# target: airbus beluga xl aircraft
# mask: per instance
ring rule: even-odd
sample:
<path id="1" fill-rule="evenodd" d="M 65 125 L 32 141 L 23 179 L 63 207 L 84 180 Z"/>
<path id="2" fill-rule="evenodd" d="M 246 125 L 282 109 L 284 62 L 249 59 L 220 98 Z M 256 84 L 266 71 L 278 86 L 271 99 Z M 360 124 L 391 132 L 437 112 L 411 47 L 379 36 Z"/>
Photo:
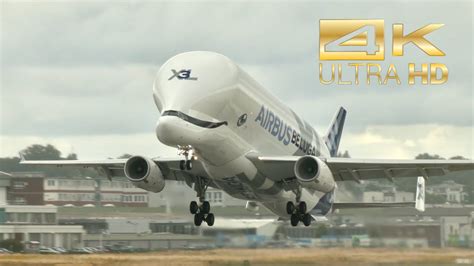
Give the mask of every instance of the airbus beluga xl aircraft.
<path id="1" fill-rule="evenodd" d="M 447 172 L 474 169 L 473 161 L 463 160 L 388 160 L 336 158 L 347 110 L 340 108 L 325 135 L 319 135 L 312 127 L 289 108 L 265 89 L 227 57 L 216 53 L 196 51 L 179 54 L 168 60 L 160 69 L 154 83 L 153 98 L 161 115 L 156 126 L 156 136 L 162 143 L 177 148 L 181 157 L 173 158 L 134 156 L 128 159 L 114 159 L 99 161 L 68 160 L 54 161 L 30 161 L 22 160 L 21 164 L 90 167 L 98 168 L 109 178 L 125 176 L 138 188 L 157 193 L 165 189 L 165 180 L 182 180 L 196 191 L 198 200 L 190 203 L 189 208 L 194 217 L 194 222 L 198 227 L 204 221 L 211 227 L 214 223 L 214 216 L 205 197 L 207 187 L 216 187 L 236 198 L 247 200 L 247 208 L 255 209 L 260 203 L 281 219 L 290 220 L 294 227 L 300 222 L 307 226 L 314 220 L 324 216 L 335 208 L 386 207 L 413 205 L 420 210 L 424 210 L 424 180 L 431 176 L 443 175 Z M 383 178 L 392 180 L 401 177 L 418 177 L 416 202 L 380 204 L 370 203 L 334 203 L 337 182 L 359 182 L 369 179 Z"/>

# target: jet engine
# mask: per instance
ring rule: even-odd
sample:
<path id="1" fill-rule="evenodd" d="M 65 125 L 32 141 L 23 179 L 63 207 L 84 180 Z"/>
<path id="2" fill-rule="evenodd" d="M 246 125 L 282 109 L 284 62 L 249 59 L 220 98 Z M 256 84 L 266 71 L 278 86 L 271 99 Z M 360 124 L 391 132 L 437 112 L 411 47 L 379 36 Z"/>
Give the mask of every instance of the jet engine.
<path id="1" fill-rule="evenodd" d="M 131 181 L 133 185 L 139 188 L 156 193 L 162 191 L 165 185 L 165 180 L 161 171 L 154 161 L 148 158 L 141 156 L 133 156 L 127 160 L 124 167 L 124 171 L 127 178 Z"/>
<path id="2" fill-rule="evenodd" d="M 306 188 L 315 190 L 320 191 L 326 193 L 333 191 L 336 185 L 332 173 L 326 163 L 317 157 L 311 156 L 303 156 L 296 161 L 294 168 L 295 175 L 297 179 L 302 186 Z"/>

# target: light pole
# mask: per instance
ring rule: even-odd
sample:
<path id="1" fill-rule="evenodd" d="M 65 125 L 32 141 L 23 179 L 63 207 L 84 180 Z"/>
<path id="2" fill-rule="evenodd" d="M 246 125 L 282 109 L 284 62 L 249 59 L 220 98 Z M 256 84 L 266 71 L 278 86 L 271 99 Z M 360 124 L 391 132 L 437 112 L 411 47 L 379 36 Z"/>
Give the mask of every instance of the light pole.
<path id="1" fill-rule="evenodd" d="M 134 225 L 135 229 L 135 234 L 138 234 L 137 228 L 138 224 L 137 222 L 127 221 L 128 224 L 130 224 Z"/>
<path id="2" fill-rule="evenodd" d="M 105 233 L 104 229 L 101 229 L 99 240 L 99 245 L 102 250 L 103 248 L 103 236 Z"/>

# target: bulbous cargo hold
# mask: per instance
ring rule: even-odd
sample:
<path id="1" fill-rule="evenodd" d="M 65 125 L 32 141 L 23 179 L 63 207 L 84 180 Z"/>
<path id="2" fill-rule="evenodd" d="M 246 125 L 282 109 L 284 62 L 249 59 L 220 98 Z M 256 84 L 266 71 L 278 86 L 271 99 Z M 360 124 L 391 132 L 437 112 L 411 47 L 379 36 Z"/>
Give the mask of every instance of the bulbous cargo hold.
<path id="1" fill-rule="evenodd" d="M 333 191 L 336 185 L 332 173 L 326 163 L 317 157 L 313 156 L 303 156 L 296 161 L 294 168 L 295 175 L 300 184 L 304 187 L 310 189 L 327 193 Z"/>
<path id="2" fill-rule="evenodd" d="M 131 181 L 133 185 L 139 188 L 156 193 L 161 192 L 164 188 L 165 184 L 165 180 L 161 171 L 154 161 L 148 158 L 141 156 L 133 156 L 127 160 L 124 167 L 124 171 L 127 178 Z"/>

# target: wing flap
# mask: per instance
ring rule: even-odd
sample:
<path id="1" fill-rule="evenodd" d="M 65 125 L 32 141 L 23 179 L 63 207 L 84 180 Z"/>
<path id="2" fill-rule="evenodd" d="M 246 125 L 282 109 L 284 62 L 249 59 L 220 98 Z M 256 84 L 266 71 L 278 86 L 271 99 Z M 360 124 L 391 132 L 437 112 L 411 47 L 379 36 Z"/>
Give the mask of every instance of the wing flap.
<path id="1" fill-rule="evenodd" d="M 345 209 L 366 208 L 390 208 L 397 207 L 395 208 L 408 207 L 415 207 L 415 202 L 391 202 L 389 203 L 333 203 L 333 209 Z"/>

